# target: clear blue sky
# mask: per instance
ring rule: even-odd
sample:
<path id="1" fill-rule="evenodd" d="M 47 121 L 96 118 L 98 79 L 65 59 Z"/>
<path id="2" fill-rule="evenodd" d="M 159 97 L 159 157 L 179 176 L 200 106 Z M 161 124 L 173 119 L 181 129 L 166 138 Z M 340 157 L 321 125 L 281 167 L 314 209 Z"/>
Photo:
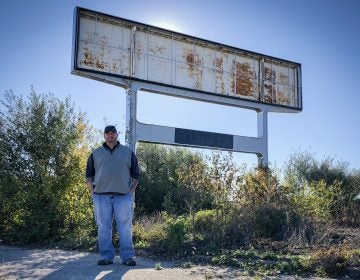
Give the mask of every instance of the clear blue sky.
<path id="1" fill-rule="evenodd" d="M 349 161 L 351 168 L 360 169 L 360 108 L 360 92 L 358 83 L 360 79 L 360 1 L 354 0 L 236 0 L 208 1 L 183 0 L 179 1 L 135 0 L 128 1 L 114 0 L 0 0 L 1 13 L 0 22 L 1 37 L 0 52 L 0 92 L 2 96 L 6 90 L 12 90 L 17 94 L 28 95 L 32 84 L 38 93 L 52 93 L 61 99 L 70 95 L 76 107 L 86 113 L 91 125 L 101 130 L 106 123 L 115 123 L 123 130 L 125 118 L 125 94 L 120 88 L 70 74 L 71 62 L 73 19 L 73 9 L 78 6 L 137 21 L 178 31 L 182 33 L 247 50 L 301 63 L 302 67 L 303 101 L 303 111 L 295 114 L 269 113 L 269 161 L 272 166 L 282 167 L 283 163 L 294 150 L 311 151 L 319 157 L 334 156 L 339 160 Z M 256 135 L 256 116 L 238 109 L 179 100 L 169 100 L 163 97 L 146 95 L 140 98 L 139 109 L 139 119 L 146 122 L 186 128 L 252 136 Z M 240 161 L 256 162 L 255 155 L 238 154 L 234 157 Z"/>

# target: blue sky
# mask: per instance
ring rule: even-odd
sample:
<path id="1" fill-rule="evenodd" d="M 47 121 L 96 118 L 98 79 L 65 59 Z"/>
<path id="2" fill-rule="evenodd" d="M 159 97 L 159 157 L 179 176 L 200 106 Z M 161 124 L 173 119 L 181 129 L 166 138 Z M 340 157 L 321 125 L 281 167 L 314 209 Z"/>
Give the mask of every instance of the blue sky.
<path id="1" fill-rule="evenodd" d="M 207 1 L 203 0 L 161 1 L 133 0 L 129 1 L 113 0 L 10 0 L 0 0 L 1 9 L 0 26 L 1 33 L 0 56 L 0 92 L 2 96 L 6 90 L 12 90 L 17 94 L 28 95 L 32 84 L 38 93 L 52 93 L 61 99 L 70 95 L 76 107 L 86 113 L 90 123 L 101 130 L 106 123 L 114 123 L 123 130 L 125 119 L 125 95 L 123 90 L 117 87 L 70 74 L 71 65 L 73 10 L 77 6 L 177 31 L 193 36 L 263 54 L 302 63 L 303 111 L 299 113 L 270 113 L 268 130 L 269 136 L 269 159 L 271 166 L 282 167 L 290 154 L 297 150 L 314 152 L 320 159 L 331 155 L 339 160 L 348 161 L 352 168 L 360 169 L 360 125 L 360 92 L 358 84 L 360 80 L 360 0 L 304 0 L 300 1 L 270 0 L 237 0 Z M 156 124 L 247 136 L 256 136 L 256 119 L 254 113 L 232 108 L 146 94 L 139 97 L 139 120 Z M 234 159 L 254 164 L 257 156 L 237 153 Z"/>

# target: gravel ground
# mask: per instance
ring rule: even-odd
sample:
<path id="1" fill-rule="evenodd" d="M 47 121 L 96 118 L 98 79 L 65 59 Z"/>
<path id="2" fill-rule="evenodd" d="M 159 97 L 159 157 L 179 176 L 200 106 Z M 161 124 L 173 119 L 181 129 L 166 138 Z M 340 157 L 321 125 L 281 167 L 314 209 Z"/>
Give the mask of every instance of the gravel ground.
<path id="1" fill-rule="evenodd" d="M 128 267 L 121 264 L 120 260 L 116 258 L 113 265 L 105 266 L 97 266 L 98 254 L 59 250 L 30 249 L 0 245 L 0 280 L 15 279 L 64 279 L 68 280 L 77 279 L 104 279 L 108 280 L 113 279 L 134 280 L 132 279 L 149 280 L 200 279 L 252 279 L 255 277 L 247 276 L 247 271 L 232 269 L 207 266 L 194 266 L 187 269 L 179 267 L 179 263 L 156 260 L 140 257 L 136 259 L 137 263 L 137 267 Z M 306 279 L 302 278 L 289 276 L 280 276 L 276 277 L 268 277 L 265 279 Z M 160 262 L 163 269 L 157 271 L 155 268 Z M 319 278 L 306 278 L 309 279 L 321 279 Z"/>

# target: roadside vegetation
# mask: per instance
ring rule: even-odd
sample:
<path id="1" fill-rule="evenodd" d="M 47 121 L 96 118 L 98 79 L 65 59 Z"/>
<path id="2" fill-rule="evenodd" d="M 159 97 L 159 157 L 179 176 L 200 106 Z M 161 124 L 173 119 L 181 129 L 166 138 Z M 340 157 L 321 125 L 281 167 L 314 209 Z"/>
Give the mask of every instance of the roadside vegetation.
<path id="1" fill-rule="evenodd" d="M 140 144 L 136 150 L 142 172 L 141 180 L 136 193 L 136 217 L 133 230 L 134 240 L 138 254 L 182 261 L 184 269 L 200 263 L 237 268 L 247 274 L 259 276 L 284 274 L 341 277 L 355 277 L 360 265 L 360 171 L 351 169 L 346 162 L 338 161 L 331 157 L 318 159 L 315 154 L 305 151 L 294 152 L 289 157 L 284 170 L 239 166 L 233 161 L 232 154 L 215 152 L 210 157 L 187 149 L 148 144 Z M 84 114 L 76 112 L 70 98 L 62 101 L 49 94 L 38 94 L 32 89 L 31 94 L 25 98 L 10 91 L 5 94 L 0 109 L 0 240 L 8 244 L 48 246 L 72 249 L 95 250 L 97 230 L 93 218 L 91 198 L 84 183 L 84 171 L 87 157 L 98 141 L 98 133 L 87 122 Z M 118 242 L 116 235 L 113 242 Z"/>

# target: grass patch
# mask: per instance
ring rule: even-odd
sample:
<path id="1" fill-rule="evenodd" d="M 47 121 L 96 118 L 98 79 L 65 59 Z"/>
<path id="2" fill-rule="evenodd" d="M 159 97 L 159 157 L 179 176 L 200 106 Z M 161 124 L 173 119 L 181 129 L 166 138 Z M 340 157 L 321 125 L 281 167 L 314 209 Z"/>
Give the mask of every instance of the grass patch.
<path id="1" fill-rule="evenodd" d="M 272 276 L 280 274 L 287 274 L 306 275 L 311 272 L 311 268 L 310 257 L 306 256 L 296 255 L 282 254 L 274 252 L 265 252 L 253 249 L 244 250 L 240 249 L 230 251 L 225 254 L 215 256 L 210 260 L 210 264 L 217 265 L 234 267 L 245 270 L 261 272 L 262 274 Z"/>

